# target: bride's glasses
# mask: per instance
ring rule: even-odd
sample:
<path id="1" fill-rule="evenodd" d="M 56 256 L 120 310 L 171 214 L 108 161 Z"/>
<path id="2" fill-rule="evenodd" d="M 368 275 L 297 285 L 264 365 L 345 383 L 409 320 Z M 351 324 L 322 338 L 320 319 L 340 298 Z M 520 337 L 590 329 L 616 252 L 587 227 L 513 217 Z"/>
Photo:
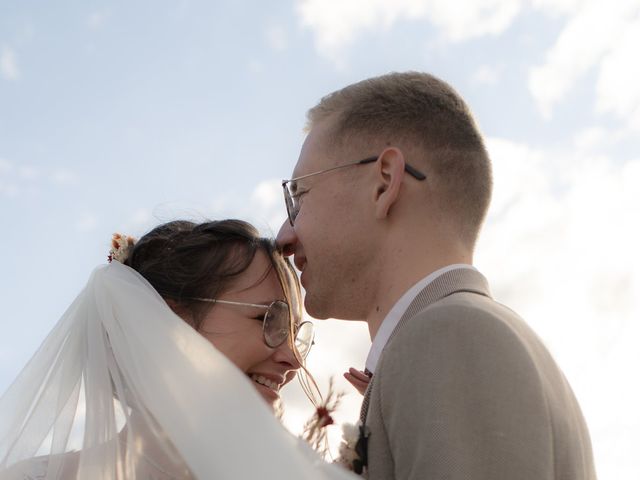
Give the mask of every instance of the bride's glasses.
<path id="1" fill-rule="evenodd" d="M 268 305 L 204 298 L 194 298 L 192 300 L 229 305 L 250 307 L 266 309 L 263 319 L 263 337 L 265 344 L 271 348 L 276 348 L 283 344 L 288 338 L 290 330 L 290 317 L 289 306 L 285 301 L 277 300 Z M 314 342 L 314 328 L 313 323 L 308 320 L 299 324 L 294 325 L 294 344 L 298 352 L 303 359 L 307 356 Z"/>

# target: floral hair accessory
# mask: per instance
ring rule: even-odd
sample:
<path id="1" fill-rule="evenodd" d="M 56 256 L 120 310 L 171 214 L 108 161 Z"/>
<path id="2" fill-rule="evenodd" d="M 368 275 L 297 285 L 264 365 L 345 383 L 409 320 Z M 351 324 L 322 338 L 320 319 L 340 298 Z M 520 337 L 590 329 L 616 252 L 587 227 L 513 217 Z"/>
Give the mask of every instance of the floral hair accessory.
<path id="1" fill-rule="evenodd" d="M 135 237 L 125 236 L 119 233 L 114 233 L 111 242 L 111 246 L 108 257 L 108 262 L 110 263 L 115 260 L 121 263 L 125 262 L 129 256 L 130 252 L 136 241 Z"/>

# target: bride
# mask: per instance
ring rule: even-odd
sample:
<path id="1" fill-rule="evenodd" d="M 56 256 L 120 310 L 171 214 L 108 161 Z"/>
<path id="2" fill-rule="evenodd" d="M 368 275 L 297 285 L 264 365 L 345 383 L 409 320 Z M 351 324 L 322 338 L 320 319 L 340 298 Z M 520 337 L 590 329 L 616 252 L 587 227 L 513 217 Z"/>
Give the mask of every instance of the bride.
<path id="1" fill-rule="evenodd" d="M 299 285 L 289 263 L 250 225 L 237 219 L 199 224 L 178 220 L 157 227 L 135 243 L 133 239 L 115 235 L 109 264 L 95 269 L 85 287 L 5 394 L 0 399 L 0 480 L 27 479 L 301 479 L 350 479 L 352 474 L 335 465 L 325 463 L 309 446 L 286 431 L 273 414 L 282 387 L 294 377 L 313 343 L 313 325 L 301 321 Z"/>

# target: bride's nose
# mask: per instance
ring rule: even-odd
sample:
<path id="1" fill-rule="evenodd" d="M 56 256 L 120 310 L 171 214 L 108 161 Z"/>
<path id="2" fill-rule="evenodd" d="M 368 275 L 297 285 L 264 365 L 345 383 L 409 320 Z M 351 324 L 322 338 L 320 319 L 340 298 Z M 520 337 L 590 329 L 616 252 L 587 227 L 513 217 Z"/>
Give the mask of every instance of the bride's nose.
<path id="1" fill-rule="evenodd" d="M 294 346 L 290 345 L 289 341 L 285 341 L 279 346 L 275 348 L 273 355 L 273 360 L 281 364 L 289 370 L 296 370 L 300 368 L 301 364 L 293 350 Z"/>

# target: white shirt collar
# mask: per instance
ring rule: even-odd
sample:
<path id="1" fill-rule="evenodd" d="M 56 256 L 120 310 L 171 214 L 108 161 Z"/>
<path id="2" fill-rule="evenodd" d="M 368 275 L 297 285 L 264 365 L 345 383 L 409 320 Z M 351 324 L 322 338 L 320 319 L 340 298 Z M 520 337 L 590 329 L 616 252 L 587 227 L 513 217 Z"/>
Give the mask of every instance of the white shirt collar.
<path id="1" fill-rule="evenodd" d="M 366 369 L 372 373 L 374 372 L 380 356 L 390 337 L 402 316 L 416 296 L 428 285 L 441 275 L 449 271 L 462 268 L 475 269 L 473 266 L 466 264 L 452 264 L 444 267 L 431 273 L 419 281 L 408 290 L 404 294 L 394 305 L 385 317 L 374 339 L 366 361 Z"/>

